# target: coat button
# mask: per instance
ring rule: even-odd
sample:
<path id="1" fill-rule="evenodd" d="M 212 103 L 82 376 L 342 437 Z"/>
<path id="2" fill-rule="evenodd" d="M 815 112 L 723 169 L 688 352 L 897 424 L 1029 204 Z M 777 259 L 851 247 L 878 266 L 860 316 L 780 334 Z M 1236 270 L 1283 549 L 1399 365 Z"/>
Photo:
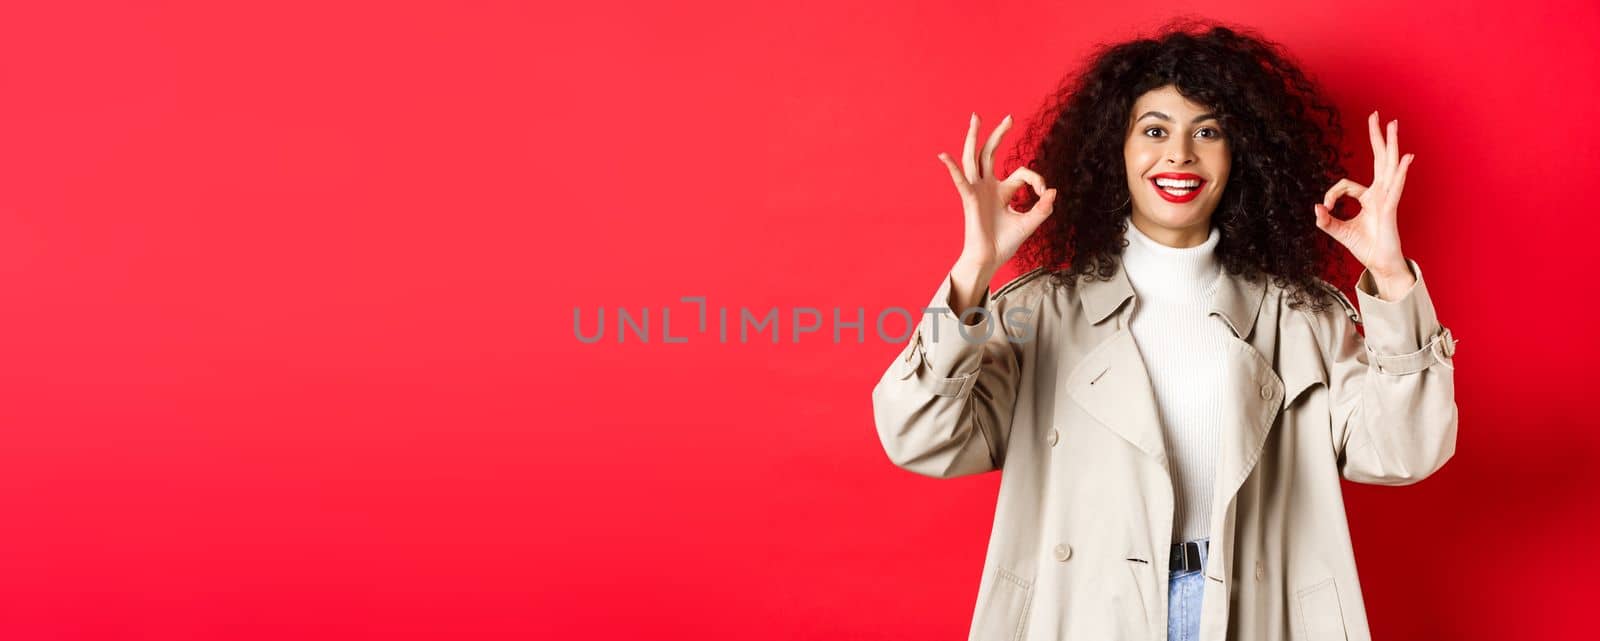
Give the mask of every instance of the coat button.
<path id="1" fill-rule="evenodd" d="M 1259 581 L 1264 579 L 1265 573 L 1264 563 L 1258 560 L 1255 565 L 1255 578 Z"/>
<path id="2" fill-rule="evenodd" d="M 1071 547 L 1067 544 L 1063 543 L 1055 546 L 1054 549 L 1054 556 L 1056 560 L 1064 562 L 1070 558 L 1071 554 Z"/>
<path id="3" fill-rule="evenodd" d="M 1059 433 L 1057 429 L 1051 429 L 1047 439 L 1050 446 L 1054 447 L 1058 443 L 1059 439 Z"/>
<path id="4" fill-rule="evenodd" d="M 1274 393 L 1270 384 L 1263 384 L 1260 389 L 1260 395 L 1262 399 L 1271 399 Z"/>

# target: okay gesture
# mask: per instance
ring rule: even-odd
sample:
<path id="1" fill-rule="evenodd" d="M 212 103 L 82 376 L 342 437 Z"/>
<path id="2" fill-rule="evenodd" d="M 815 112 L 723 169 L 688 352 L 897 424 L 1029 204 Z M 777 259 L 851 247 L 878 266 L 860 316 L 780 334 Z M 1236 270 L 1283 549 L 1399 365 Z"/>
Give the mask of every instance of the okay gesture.
<path id="1" fill-rule="evenodd" d="M 1398 121 L 1390 121 L 1387 128 L 1387 140 L 1380 130 L 1378 112 L 1374 111 L 1369 118 L 1369 135 L 1374 155 L 1374 176 L 1371 186 L 1364 186 L 1349 179 L 1342 179 L 1325 194 L 1323 202 L 1314 206 L 1317 226 L 1349 250 L 1371 274 L 1384 299 L 1396 297 L 1407 290 L 1415 280 L 1401 250 L 1397 224 L 1397 205 L 1404 187 L 1406 172 L 1415 155 L 1406 153 L 1402 158 L 1398 151 Z M 1358 215 L 1346 221 L 1331 216 L 1331 208 L 1339 198 L 1346 195 L 1357 199 L 1361 208 Z"/>

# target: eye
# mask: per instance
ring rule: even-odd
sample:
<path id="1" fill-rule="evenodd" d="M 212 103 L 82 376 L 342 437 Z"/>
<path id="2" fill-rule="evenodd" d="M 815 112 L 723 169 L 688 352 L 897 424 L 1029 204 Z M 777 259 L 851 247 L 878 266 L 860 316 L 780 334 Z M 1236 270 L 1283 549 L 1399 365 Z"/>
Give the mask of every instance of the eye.
<path id="1" fill-rule="evenodd" d="M 1218 138 L 1222 137 L 1221 131 L 1213 127 L 1204 127 L 1196 131 L 1195 136 L 1203 138 Z"/>
<path id="2" fill-rule="evenodd" d="M 1153 127 L 1148 127 L 1144 130 L 1144 134 L 1148 136 L 1154 137 L 1158 137 L 1165 134 L 1164 130 L 1160 127 L 1156 126 L 1151 126 Z M 1152 132 L 1157 132 L 1154 134 L 1150 133 Z"/>

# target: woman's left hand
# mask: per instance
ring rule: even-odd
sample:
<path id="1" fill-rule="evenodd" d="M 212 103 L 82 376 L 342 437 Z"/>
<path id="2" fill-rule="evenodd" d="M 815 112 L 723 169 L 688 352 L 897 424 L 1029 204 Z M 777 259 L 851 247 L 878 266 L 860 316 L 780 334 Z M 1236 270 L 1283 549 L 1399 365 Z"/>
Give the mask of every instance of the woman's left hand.
<path id="1" fill-rule="evenodd" d="M 1397 120 L 1388 123 L 1387 140 L 1380 130 L 1378 112 L 1374 111 L 1369 118 L 1369 134 L 1374 155 L 1374 177 L 1371 186 L 1364 186 L 1349 179 L 1342 179 L 1326 193 L 1323 202 L 1314 206 L 1317 226 L 1349 250 L 1371 274 L 1379 288 L 1381 298 L 1390 299 L 1407 290 L 1415 279 L 1401 250 L 1397 221 L 1397 206 L 1413 154 L 1398 155 Z M 1331 216 L 1331 208 L 1338 199 L 1346 195 L 1357 199 L 1362 208 L 1358 215 L 1345 221 Z"/>

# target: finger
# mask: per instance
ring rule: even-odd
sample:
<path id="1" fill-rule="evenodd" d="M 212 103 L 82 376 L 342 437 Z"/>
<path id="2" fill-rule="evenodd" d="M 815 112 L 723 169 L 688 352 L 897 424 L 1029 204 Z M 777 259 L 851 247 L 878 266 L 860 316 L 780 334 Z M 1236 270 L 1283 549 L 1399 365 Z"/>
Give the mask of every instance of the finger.
<path id="1" fill-rule="evenodd" d="M 1006 178 L 1006 182 L 1017 181 L 1030 185 L 1036 194 L 1043 195 L 1048 188 L 1041 175 L 1026 167 L 1020 167 L 1015 170 Z"/>
<path id="2" fill-rule="evenodd" d="M 1331 210 L 1339 198 L 1346 195 L 1358 199 L 1366 192 L 1367 187 L 1348 179 L 1342 179 L 1326 192 L 1322 205 L 1328 209 Z"/>
<path id="3" fill-rule="evenodd" d="M 1314 207 L 1317 227 L 1338 241 L 1343 243 L 1348 231 L 1346 225 L 1351 223 L 1333 217 L 1330 208 L 1317 203 Z"/>
<path id="4" fill-rule="evenodd" d="M 1029 234 L 1053 213 L 1053 208 L 1057 193 L 1055 189 L 1049 189 L 1043 192 L 1039 200 L 1026 212 L 1019 212 L 1012 208 L 1012 212 L 1020 215 L 1025 229 Z"/>
<path id="5" fill-rule="evenodd" d="M 1001 139 L 1012 123 L 1012 117 L 1008 114 L 991 134 L 983 150 L 981 160 L 981 175 L 987 177 L 994 177 L 993 162 L 993 156 Z"/>
<path id="6" fill-rule="evenodd" d="M 1384 163 L 1387 152 L 1380 128 L 1378 111 L 1373 111 L 1368 120 L 1369 128 L 1369 137 L 1373 152 L 1374 166 L 1373 184 L 1377 184 L 1384 178 Z"/>
<path id="7" fill-rule="evenodd" d="M 1408 169 L 1414 157 L 1414 154 L 1406 154 L 1400 160 L 1392 178 L 1386 196 L 1385 211 L 1395 212 L 1403 189 Z"/>
<path id="8" fill-rule="evenodd" d="M 937 155 L 940 160 L 948 169 L 954 183 L 961 194 L 965 197 L 972 195 L 970 183 L 966 179 L 962 171 L 947 154 L 942 152 Z"/>
<path id="9" fill-rule="evenodd" d="M 964 144 L 961 164 L 966 180 L 970 183 L 978 181 L 980 177 L 978 165 L 976 159 L 976 143 L 979 125 L 979 119 L 974 112 L 969 122 L 969 129 Z"/>
<path id="10" fill-rule="evenodd" d="M 1386 181 L 1392 181 L 1399 161 L 1398 142 L 1398 120 L 1391 120 L 1388 126 L 1388 134 L 1386 152 L 1386 162 L 1387 168 Z"/>

